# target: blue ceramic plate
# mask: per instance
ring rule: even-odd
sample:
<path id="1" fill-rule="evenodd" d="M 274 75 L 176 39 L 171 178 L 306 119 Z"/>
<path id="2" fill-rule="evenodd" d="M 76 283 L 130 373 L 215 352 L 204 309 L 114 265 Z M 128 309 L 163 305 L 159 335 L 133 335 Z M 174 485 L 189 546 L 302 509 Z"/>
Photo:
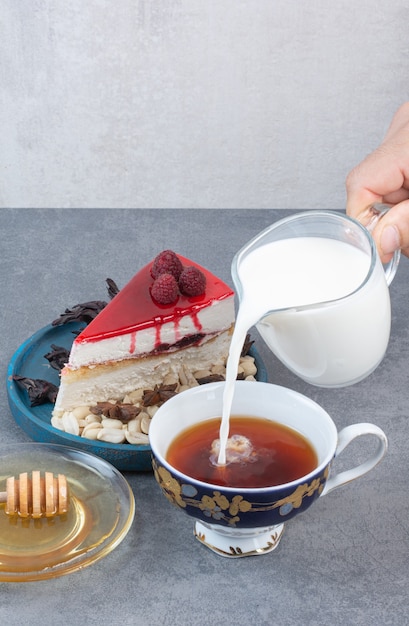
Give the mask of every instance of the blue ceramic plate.
<path id="1" fill-rule="evenodd" d="M 13 416 L 16 422 L 29 437 L 35 441 L 69 446 L 97 455 L 123 471 L 152 471 L 150 445 L 116 444 L 90 440 L 58 430 L 51 425 L 51 417 L 53 406 L 50 402 L 36 407 L 31 407 L 27 393 L 12 380 L 13 375 L 46 380 L 58 386 L 59 382 L 59 373 L 50 366 L 44 355 L 50 352 L 52 344 L 63 347 L 69 350 L 75 337 L 74 333 L 82 328 L 84 324 L 70 323 L 62 326 L 55 326 L 49 325 L 39 330 L 19 347 L 13 356 L 9 364 L 7 376 L 7 389 L 9 405 Z M 265 366 L 253 345 L 249 353 L 255 358 L 258 373 L 257 380 L 267 382 L 267 374 Z"/>

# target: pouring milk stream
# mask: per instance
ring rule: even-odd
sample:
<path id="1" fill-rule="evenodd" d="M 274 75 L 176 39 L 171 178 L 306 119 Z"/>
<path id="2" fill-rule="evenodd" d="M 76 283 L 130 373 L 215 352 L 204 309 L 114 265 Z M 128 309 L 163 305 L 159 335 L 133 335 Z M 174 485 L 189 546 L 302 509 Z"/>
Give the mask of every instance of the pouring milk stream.
<path id="1" fill-rule="evenodd" d="M 335 213 L 310 211 L 277 222 L 247 245 L 235 258 L 233 262 L 240 299 L 227 365 L 219 446 L 218 465 L 225 465 L 229 431 L 229 419 L 240 354 L 248 330 L 255 325 L 270 348 L 285 365 L 306 381 L 319 386 L 337 387 L 355 383 L 369 375 L 382 360 L 388 344 L 390 329 L 390 304 L 388 284 L 372 238 L 366 229 L 351 218 Z"/>

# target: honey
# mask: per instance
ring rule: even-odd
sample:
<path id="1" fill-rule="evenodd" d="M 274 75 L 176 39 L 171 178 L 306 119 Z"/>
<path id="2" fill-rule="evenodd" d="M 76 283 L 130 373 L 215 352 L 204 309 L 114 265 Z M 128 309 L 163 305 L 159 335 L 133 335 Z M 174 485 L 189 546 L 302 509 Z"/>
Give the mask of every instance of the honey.
<path id="1" fill-rule="evenodd" d="M 94 560 L 92 555 L 102 548 L 102 544 L 116 531 L 118 525 L 119 511 L 110 503 L 109 491 L 100 490 L 96 497 L 88 497 L 81 485 L 70 485 L 69 507 L 66 513 L 48 518 L 23 518 L 18 515 L 8 515 L 5 511 L 5 504 L 0 505 L 0 580 L 6 581 L 19 580 L 30 580 L 53 577 L 60 568 L 69 571 L 76 569 L 85 554 Z"/>
<path id="2" fill-rule="evenodd" d="M 60 507 L 55 515 L 37 517 L 23 517 L 21 513 L 6 513 L 6 502 L 0 503 L 0 582 L 21 582 L 43 580 L 61 576 L 84 568 L 101 559 L 115 549 L 125 537 L 134 519 L 135 503 L 132 491 L 127 481 L 116 468 L 94 455 L 66 446 L 32 442 L 20 444 L 4 444 L 0 452 L 0 492 L 5 492 L 7 480 L 10 476 L 19 476 L 23 473 L 33 474 L 34 469 L 42 474 L 46 472 L 56 475 L 64 475 L 66 479 L 66 507 Z"/>
<path id="3" fill-rule="evenodd" d="M 72 496 L 67 513 L 50 518 L 33 519 L 29 518 L 22 518 L 17 515 L 10 516 L 5 514 L 3 506 L 0 511 L 0 550 L 1 554 L 0 571 L 4 569 L 10 572 L 32 572 L 34 564 L 36 570 L 54 566 L 73 557 L 77 553 L 84 549 L 84 541 L 91 530 L 93 522 L 91 512 L 86 504 Z"/>

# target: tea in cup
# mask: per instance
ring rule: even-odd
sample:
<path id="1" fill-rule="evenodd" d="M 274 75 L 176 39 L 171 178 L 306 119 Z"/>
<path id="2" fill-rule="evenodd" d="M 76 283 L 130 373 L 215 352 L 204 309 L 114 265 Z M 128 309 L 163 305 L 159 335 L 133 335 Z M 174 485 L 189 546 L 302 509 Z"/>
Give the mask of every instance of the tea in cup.
<path id="1" fill-rule="evenodd" d="M 338 433 L 334 422 L 325 410 L 312 400 L 292 390 L 268 383 L 236 380 L 232 405 L 226 463 L 223 467 L 218 464 L 218 432 L 222 415 L 224 382 L 213 383 L 193 388 L 175 396 L 161 406 L 152 419 L 149 435 L 153 458 L 154 475 L 166 498 L 195 520 L 195 536 L 201 543 L 222 556 L 235 557 L 264 554 L 275 549 L 279 542 L 286 522 L 311 506 L 317 498 L 344 484 L 362 476 L 376 466 L 386 453 L 387 439 L 383 431 L 373 424 L 363 423 L 347 426 Z M 334 460 L 352 440 L 363 435 L 377 437 L 377 448 L 362 464 L 337 474 L 331 469 Z"/>
<path id="2" fill-rule="evenodd" d="M 393 278 L 399 259 L 398 252 L 387 267 L 383 267 L 369 230 L 352 218 L 334 211 L 306 211 L 275 222 L 245 245 L 235 256 L 232 263 L 232 275 L 240 301 L 230 353 L 232 372 L 237 366 L 238 358 L 246 333 L 255 324 L 264 341 L 285 366 L 308 383 L 325 387 L 339 387 L 356 383 L 370 374 L 382 360 L 387 348 L 390 333 L 391 315 L 388 285 Z"/>

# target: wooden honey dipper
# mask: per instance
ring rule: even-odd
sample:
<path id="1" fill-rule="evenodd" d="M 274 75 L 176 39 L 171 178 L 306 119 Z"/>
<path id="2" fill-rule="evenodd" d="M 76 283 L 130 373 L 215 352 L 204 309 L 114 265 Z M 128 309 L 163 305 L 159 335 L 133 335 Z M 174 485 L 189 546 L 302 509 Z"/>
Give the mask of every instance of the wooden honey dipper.
<path id="1" fill-rule="evenodd" d="M 68 491 L 66 478 L 62 473 L 55 477 L 52 472 L 45 472 L 44 477 L 41 476 L 40 471 L 34 470 L 30 478 L 27 472 L 21 473 L 18 479 L 11 477 L 7 479 L 5 492 L 0 492 L 0 503 L 6 503 L 5 512 L 9 515 L 18 515 L 23 518 L 31 518 L 52 517 L 66 513 L 68 509 Z"/>

